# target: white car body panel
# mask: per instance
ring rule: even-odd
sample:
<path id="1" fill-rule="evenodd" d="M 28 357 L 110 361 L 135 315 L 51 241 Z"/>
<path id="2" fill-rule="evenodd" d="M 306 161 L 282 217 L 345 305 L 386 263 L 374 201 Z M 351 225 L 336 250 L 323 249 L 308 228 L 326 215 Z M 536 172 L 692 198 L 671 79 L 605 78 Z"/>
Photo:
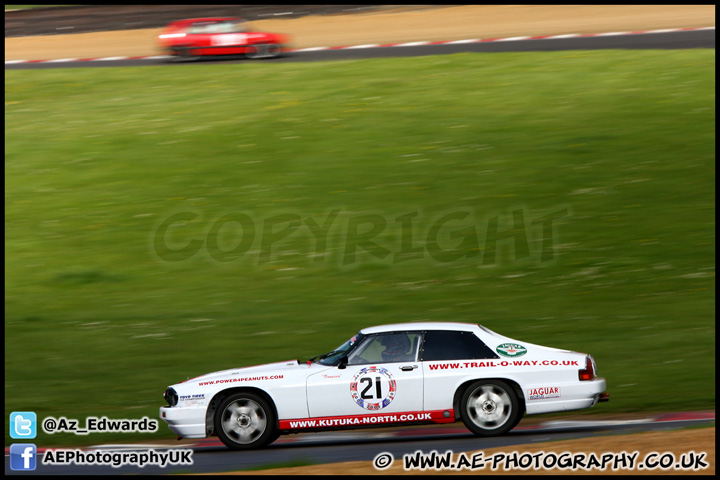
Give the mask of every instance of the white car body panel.
<path id="1" fill-rule="evenodd" d="M 213 428 L 212 410 L 207 409 L 215 396 L 239 387 L 263 392 L 271 401 L 277 413 L 277 428 L 284 432 L 347 426 L 415 421 L 452 422 L 459 416 L 454 404 L 459 389 L 479 379 L 497 379 L 516 384 L 526 414 L 557 412 L 592 407 L 606 388 L 606 382 L 601 377 L 579 382 L 578 371 L 586 367 L 586 354 L 546 347 L 508 338 L 474 324 L 429 322 L 389 325 L 362 329 L 360 334 L 371 335 L 392 332 L 460 331 L 472 333 L 495 353 L 497 358 L 462 360 L 413 361 L 349 365 L 343 368 L 296 360 L 214 372 L 171 386 L 178 395 L 177 406 L 160 407 L 160 416 L 179 437 L 204 438 Z"/>
<path id="2" fill-rule="evenodd" d="M 309 417 L 343 416 L 376 413 L 381 410 L 385 413 L 412 412 L 423 410 L 423 375 L 420 367 L 409 371 L 400 371 L 401 366 L 419 365 L 419 362 L 402 362 L 398 364 L 381 364 L 376 367 L 383 370 L 387 373 L 362 372 L 371 367 L 364 365 L 348 366 L 344 369 L 332 368 L 329 372 L 313 374 L 307 378 L 307 393 L 309 412 Z M 379 403 L 380 408 L 364 407 L 357 404 L 352 395 L 348 394 L 356 377 L 355 383 L 363 379 L 372 380 L 378 378 L 380 382 L 360 382 L 355 391 L 358 395 L 367 388 L 366 395 L 370 401 L 364 403 L 372 405 Z M 390 378 L 396 381 L 396 390 L 404 394 L 393 398 L 384 409 L 379 399 L 387 398 Z M 380 396 L 376 395 L 379 383 Z"/>

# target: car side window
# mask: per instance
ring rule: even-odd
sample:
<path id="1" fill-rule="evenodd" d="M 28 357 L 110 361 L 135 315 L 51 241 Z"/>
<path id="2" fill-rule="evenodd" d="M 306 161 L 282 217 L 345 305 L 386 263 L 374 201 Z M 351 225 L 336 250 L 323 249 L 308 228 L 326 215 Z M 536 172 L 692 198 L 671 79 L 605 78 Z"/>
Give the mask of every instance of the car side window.
<path id="1" fill-rule="evenodd" d="M 453 331 L 429 331 L 425 333 L 422 354 L 422 361 L 456 360 L 467 359 L 478 359 L 499 358 L 497 354 L 484 344 L 484 342 L 471 332 Z"/>
<path id="2" fill-rule="evenodd" d="M 352 351 L 348 358 L 348 365 L 358 365 L 376 363 L 385 363 L 415 361 L 418 352 L 421 334 L 417 332 L 402 332 L 367 336 L 364 340 L 357 348 Z"/>
<path id="3" fill-rule="evenodd" d="M 223 22 L 217 23 L 211 23 L 203 22 L 201 23 L 193 23 L 188 32 L 188 33 L 193 34 L 221 33 L 225 33 L 229 26 L 231 32 L 232 24 L 224 23 Z"/>

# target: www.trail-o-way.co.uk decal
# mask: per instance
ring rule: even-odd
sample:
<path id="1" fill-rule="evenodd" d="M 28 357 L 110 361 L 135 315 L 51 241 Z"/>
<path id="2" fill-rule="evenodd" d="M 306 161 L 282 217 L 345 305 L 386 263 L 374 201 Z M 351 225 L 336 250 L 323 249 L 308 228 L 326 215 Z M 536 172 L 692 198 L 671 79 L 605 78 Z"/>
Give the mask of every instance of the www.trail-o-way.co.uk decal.
<path id="1" fill-rule="evenodd" d="M 470 362 L 455 362 L 436 364 L 427 364 L 429 370 L 443 370 L 452 369 L 475 368 L 504 367 L 530 367 L 535 366 L 539 367 L 544 366 L 580 366 L 579 362 L 575 360 L 482 360 Z"/>
<path id="2" fill-rule="evenodd" d="M 394 400 L 396 393 L 397 385 L 395 380 L 389 371 L 381 367 L 372 366 L 364 368 L 354 375 L 350 388 L 350 392 L 355 403 L 368 410 L 379 410 L 388 406 Z"/>

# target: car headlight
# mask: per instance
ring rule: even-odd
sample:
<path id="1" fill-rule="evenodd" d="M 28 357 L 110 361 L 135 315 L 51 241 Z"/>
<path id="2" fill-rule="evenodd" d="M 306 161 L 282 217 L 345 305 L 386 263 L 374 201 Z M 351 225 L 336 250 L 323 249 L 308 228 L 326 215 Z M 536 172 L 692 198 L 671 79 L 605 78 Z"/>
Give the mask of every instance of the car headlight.
<path id="1" fill-rule="evenodd" d="M 163 34 L 159 35 L 160 40 L 161 39 L 174 38 L 182 38 L 186 36 L 186 34 L 184 33 L 174 33 L 170 34 Z"/>
<path id="2" fill-rule="evenodd" d="M 169 406 L 173 407 L 177 405 L 178 401 L 178 397 L 177 393 L 174 389 L 170 387 L 165 391 L 164 396 L 165 400 L 167 401 Z"/>

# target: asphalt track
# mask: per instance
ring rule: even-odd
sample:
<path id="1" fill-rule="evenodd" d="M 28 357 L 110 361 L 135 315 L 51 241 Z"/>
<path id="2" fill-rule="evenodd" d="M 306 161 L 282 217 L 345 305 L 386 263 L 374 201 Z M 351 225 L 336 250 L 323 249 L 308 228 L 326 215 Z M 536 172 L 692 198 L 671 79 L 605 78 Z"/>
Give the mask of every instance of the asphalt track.
<path id="1" fill-rule="evenodd" d="M 715 48 L 715 28 L 709 29 L 658 33 L 614 34 L 560 38 L 532 39 L 522 40 L 514 39 L 421 45 L 417 46 L 401 46 L 377 47 L 361 46 L 319 50 L 308 49 L 290 52 L 282 57 L 272 59 L 254 60 L 252 62 L 277 63 L 319 61 L 356 60 L 378 58 L 409 57 L 463 53 L 535 52 L 614 49 L 678 49 Z M 27 63 L 5 63 L 5 70 L 26 69 L 77 68 L 144 66 L 172 65 L 175 69 L 197 65 L 247 63 L 252 61 L 242 58 L 226 58 L 219 60 L 212 58 L 172 64 L 167 58 L 152 58 L 117 60 L 66 61 Z"/>
<path id="2" fill-rule="evenodd" d="M 265 449 L 249 452 L 234 452 L 214 441 L 202 442 L 193 446 L 193 466 L 148 466 L 141 468 L 130 466 L 121 467 L 82 465 L 63 466 L 39 465 L 34 472 L 12 472 L 6 451 L 5 474 L 40 475 L 150 474 L 227 472 L 274 464 L 299 461 L 315 464 L 355 461 L 372 461 L 379 453 L 390 452 L 398 462 L 403 455 L 416 452 L 475 451 L 491 448 L 507 448 L 508 453 L 527 445 L 545 441 L 590 438 L 601 435 L 622 434 L 714 424 L 714 413 L 703 415 L 687 415 L 631 421 L 577 422 L 548 422 L 537 427 L 519 427 L 503 437 L 477 438 L 457 423 L 443 429 L 407 428 L 390 434 L 364 430 L 311 434 L 283 437 Z M 281 63 L 304 61 L 325 61 L 436 55 L 472 52 L 523 52 L 616 49 L 674 49 L 715 48 L 715 30 L 709 29 L 674 32 L 485 42 L 393 47 L 351 48 L 293 52 L 284 57 L 261 62 Z M 151 66 L 165 65 L 172 69 L 203 65 L 250 62 L 244 59 L 208 60 L 169 64 L 164 58 L 131 60 L 6 64 L 6 70 L 27 69 Z M 109 450 L 142 451 L 150 446 L 105 446 Z"/>
<path id="3" fill-rule="evenodd" d="M 89 465 L 42 465 L 43 452 L 40 448 L 37 468 L 33 471 L 14 472 L 9 467 L 9 458 L 6 450 L 5 474 L 80 475 L 202 473 L 229 472 L 300 461 L 309 464 L 322 464 L 353 461 L 366 461 L 371 468 L 373 459 L 381 453 L 391 453 L 396 462 L 402 462 L 403 455 L 420 451 L 427 454 L 433 451 L 444 453 L 449 450 L 453 452 L 475 452 L 491 448 L 501 448 L 508 455 L 526 450 L 523 446 L 544 442 L 588 438 L 587 446 L 591 451 L 593 437 L 714 425 L 715 412 L 686 412 L 625 421 L 572 421 L 554 420 L 532 427 L 518 427 L 505 436 L 488 438 L 475 437 L 460 424 L 440 427 L 406 427 L 395 432 L 376 433 L 372 430 L 358 430 L 297 435 L 282 437 L 265 449 L 250 451 L 231 451 L 215 440 L 201 441 L 193 447 L 192 465 L 166 466 L 120 467 Z M 147 451 L 151 445 L 107 446 L 86 448 L 85 451 Z M 155 450 L 163 451 L 168 448 L 155 445 Z"/>

